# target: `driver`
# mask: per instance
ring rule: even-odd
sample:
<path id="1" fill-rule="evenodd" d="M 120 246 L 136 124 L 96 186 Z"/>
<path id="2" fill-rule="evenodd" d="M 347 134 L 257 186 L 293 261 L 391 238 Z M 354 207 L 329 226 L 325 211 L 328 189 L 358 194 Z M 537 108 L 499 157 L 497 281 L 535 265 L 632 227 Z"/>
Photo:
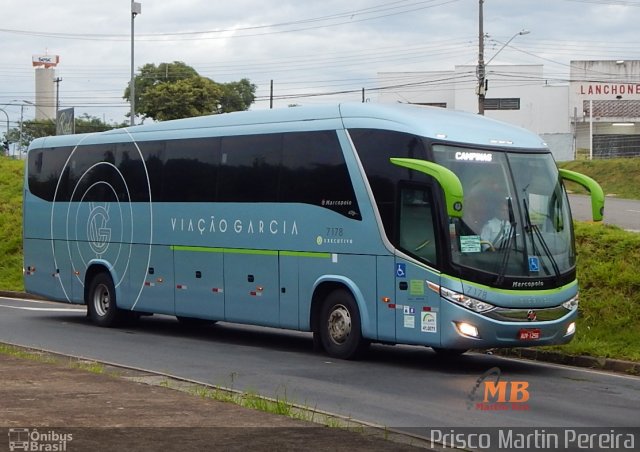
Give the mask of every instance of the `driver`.
<path id="1" fill-rule="evenodd" d="M 511 230 L 511 226 L 508 220 L 507 199 L 497 200 L 497 204 L 494 210 L 495 215 L 484 224 L 480 233 L 481 242 L 483 251 L 489 249 L 493 251 L 503 243 L 509 236 Z"/>
<path id="2" fill-rule="evenodd" d="M 494 251 L 501 243 L 509 237 L 511 226 L 508 220 L 508 206 L 506 198 L 501 198 L 498 194 L 487 189 L 482 190 L 478 185 L 471 192 L 469 199 L 465 204 L 464 221 L 466 225 L 472 232 L 480 237 L 482 251 L 490 250 Z"/>

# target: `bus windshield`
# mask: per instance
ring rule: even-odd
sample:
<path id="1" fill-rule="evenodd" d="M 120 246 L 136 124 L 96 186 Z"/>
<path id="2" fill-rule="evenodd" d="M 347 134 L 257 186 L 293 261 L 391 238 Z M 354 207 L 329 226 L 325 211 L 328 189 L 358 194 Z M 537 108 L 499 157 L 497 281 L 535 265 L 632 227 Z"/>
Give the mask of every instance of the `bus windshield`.
<path id="1" fill-rule="evenodd" d="M 482 273 L 494 279 L 494 284 L 501 285 L 505 278 L 529 279 L 536 280 L 552 277 L 558 279 L 575 268 L 575 256 L 572 227 L 568 201 L 551 153 L 530 152 L 505 152 L 493 150 L 478 150 L 446 145 L 433 145 L 434 157 L 437 163 L 450 169 L 459 177 L 464 189 L 464 213 L 462 218 L 450 218 L 449 225 L 451 260 L 454 265 Z M 512 287 L 530 288 L 526 282 L 513 283 Z"/>

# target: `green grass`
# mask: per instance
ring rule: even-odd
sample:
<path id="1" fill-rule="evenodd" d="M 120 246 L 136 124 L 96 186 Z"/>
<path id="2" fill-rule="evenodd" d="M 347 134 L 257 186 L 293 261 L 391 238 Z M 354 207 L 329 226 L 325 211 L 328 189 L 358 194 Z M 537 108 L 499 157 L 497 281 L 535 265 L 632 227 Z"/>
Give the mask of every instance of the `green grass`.
<path id="1" fill-rule="evenodd" d="M 578 277 L 581 288 L 580 315 L 576 337 L 571 343 L 557 348 L 568 353 L 636 360 L 640 360 L 640 234 L 627 232 L 611 226 L 583 223 L 576 223 L 578 262 Z M 0 205 L 0 290 L 23 291 L 22 270 L 22 248 L 21 241 L 22 219 L 21 209 L 23 162 L 0 157 L 0 194 L 2 201 Z M 621 159 L 602 161 L 569 162 L 561 166 L 589 174 L 602 184 L 606 193 L 616 192 L 620 196 L 640 198 L 640 159 Z"/>
<path id="2" fill-rule="evenodd" d="M 55 359 L 46 353 L 35 351 L 2 343 L 0 343 L 0 354 L 22 359 L 39 362 L 50 363 L 55 363 Z"/>
<path id="3" fill-rule="evenodd" d="M 22 239 L 21 235 L 22 227 L 22 192 L 24 163 L 20 160 L 15 160 L 0 156 L 0 282 L 0 290 L 23 291 L 22 266 Z"/>
<path id="4" fill-rule="evenodd" d="M 578 278 L 580 286 L 580 304 L 576 335 L 573 341 L 566 345 L 552 348 L 568 353 L 640 361 L 640 270 L 640 234 L 627 232 L 614 226 L 599 224 L 576 223 L 575 228 L 578 253 Z"/>
<path id="5" fill-rule="evenodd" d="M 70 359 L 69 363 L 69 367 L 82 370 L 96 374 L 105 374 L 105 368 L 104 364 L 97 362 L 78 359 Z"/>
<path id="6" fill-rule="evenodd" d="M 562 168 L 582 173 L 591 177 L 597 181 L 602 187 L 606 195 L 614 195 L 619 198 L 636 199 L 640 199 L 640 158 L 618 158 L 620 159 L 596 160 L 582 160 L 567 162 L 559 162 L 558 166 Z M 580 186 L 571 182 L 566 182 L 565 184 L 568 190 L 577 193 L 585 193 L 584 189 Z"/>
<path id="7" fill-rule="evenodd" d="M 106 374 L 105 366 L 102 363 L 70 357 L 66 358 L 50 354 L 51 353 L 30 349 L 23 347 L 0 343 L 0 354 L 22 359 L 37 362 L 52 364 L 57 364 L 64 365 L 70 368 L 77 369 L 97 374 Z"/>

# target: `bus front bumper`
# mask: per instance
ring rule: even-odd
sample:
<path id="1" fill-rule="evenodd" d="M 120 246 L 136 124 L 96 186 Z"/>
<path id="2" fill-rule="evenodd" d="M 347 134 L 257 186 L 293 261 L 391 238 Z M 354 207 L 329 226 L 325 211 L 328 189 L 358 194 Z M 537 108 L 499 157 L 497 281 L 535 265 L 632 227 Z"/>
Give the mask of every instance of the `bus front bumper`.
<path id="1" fill-rule="evenodd" d="M 450 349 L 474 349 L 517 347 L 525 347 L 564 344 L 570 342 L 575 334 L 577 314 L 577 309 L 570 310 L 562 317 L 556 320 L 546 321 L 507 321 L 494 319 L 485 314 L 480 314 L 451 304 L 451 308 L 443 312 L 440 325 L 442 329 L 441 340 L 441 348 Z"/>

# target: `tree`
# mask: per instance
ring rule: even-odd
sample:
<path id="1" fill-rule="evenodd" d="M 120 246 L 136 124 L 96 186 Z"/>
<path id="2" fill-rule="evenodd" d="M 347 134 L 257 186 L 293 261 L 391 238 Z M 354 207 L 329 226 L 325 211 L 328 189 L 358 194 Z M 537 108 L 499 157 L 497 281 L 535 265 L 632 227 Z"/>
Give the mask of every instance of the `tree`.
<path id="1" fill-rule="evenodd" d="M 211 114 L 218 109 L 218 100 L 223 96 L 221 87 L 209 79 L 201 77 L 193 77 L 188 79 L 184 79 L 169 83 L 161 83 L 150 88 L 142 94 L 141 101 L 144 115 L 160 121 Z"/>
<path id="2" fill-rule="evenodd" d="M 218 111 L 219 113 L 223 113 L 237 111 L 243 111 L 248 109 L 255 99 L 255 92 L 256 86 L 250 83 L 248 79 L 244 78 L 239 81 L 222 84 L 223 92 Z"/>
<path id="3" fill-rule="evenodd" d="M 54 120 L 30 120 L 22 122 L 22 134 L 19 127 L 10 129 L 8 136 L 10 142 L 17 143 L 20 149 L 25 149 L 29 146 L 30 142 L 37 138 L 56 135 L 56 125 Z M 96 117 L 91 116 L 86 113 L 75 119 L 75 133 L 84 133 L 99 132 L 127 126 L 127 123 L 115 124 L 109 124 Z"/>
<path id="4" fill-rule="evenodd" d="M 182 62 L 176 61 L 172 63 L 147 64 L 140 68 L 140 74 L 134 78 L 135 88 L 135 113 L 145 118 L 149 118 L 160 121 L 235 111 L 247 110 L 254 101 L 256 86 L 250 83 L 248 79 L 227 83 L 218 83 L 208 78 L 200 76 L 195 69 Z M 130 88 L 126 87 L 123 97 L 130 102 Z"/>

